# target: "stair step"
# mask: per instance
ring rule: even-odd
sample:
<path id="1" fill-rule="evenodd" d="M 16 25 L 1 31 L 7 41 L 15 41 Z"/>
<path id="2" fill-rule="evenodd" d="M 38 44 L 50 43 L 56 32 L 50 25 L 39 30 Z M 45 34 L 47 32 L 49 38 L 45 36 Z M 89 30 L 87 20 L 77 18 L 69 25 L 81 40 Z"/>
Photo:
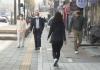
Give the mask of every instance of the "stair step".
<path id="1" fill-rule="evenodd" d="M 17 34 L 17 31 L 15 30 L 0 30 L 0 34 Z"/>
<path id="2" fill-rule="evenodd" d="M 17 40 L 17 35 L 15 34 L 0 34 L 0 40 Z"/>
<path id="3" fill-rule="evenodd" d="M 17 33 L 16 29 L 16 25 L 9 25 L 7 26 L 0 26 L 0 34 L 16 34 Z"/>

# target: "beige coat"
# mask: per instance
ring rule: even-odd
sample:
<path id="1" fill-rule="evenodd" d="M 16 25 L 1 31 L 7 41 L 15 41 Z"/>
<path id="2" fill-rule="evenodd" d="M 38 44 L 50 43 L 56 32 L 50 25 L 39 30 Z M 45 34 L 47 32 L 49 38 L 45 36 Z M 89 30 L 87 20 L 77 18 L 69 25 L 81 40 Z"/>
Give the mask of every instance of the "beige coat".
<path id="1" fill-rule="evenodd" d="M 24 20 L 17 20 L 17 32 L 21 32 L 26 31 L 27 25 L 26 21 Z"/>

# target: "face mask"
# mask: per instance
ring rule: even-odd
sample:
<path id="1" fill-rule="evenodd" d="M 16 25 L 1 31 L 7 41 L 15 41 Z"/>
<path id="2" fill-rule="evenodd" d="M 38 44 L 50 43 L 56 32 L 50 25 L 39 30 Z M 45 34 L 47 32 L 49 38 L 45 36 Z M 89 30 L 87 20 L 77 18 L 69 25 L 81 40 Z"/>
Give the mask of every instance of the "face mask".
<path id="1" fill-rule="evenodd" d="M 21 20 L 24 18 L 20 17 L 20 21 Z"/>
<path id="2" fill-rule="evenodd" d="M 37 18 L 40 16 L 35 16 Z"/>

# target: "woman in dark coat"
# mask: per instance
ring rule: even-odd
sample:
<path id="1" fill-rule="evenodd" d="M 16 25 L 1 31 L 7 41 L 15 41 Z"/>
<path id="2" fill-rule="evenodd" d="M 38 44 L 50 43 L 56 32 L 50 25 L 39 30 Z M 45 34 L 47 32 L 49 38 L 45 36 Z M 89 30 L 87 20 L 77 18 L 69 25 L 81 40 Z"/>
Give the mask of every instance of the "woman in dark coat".
<path id="1" fill-rule="evenodd" d="M 63 45 L 63 41 L 66 40 L 65 33 L 65 27 L 63 22 L 63 18 L 60 12 L 56 12 L 53 20 L 51 25 L 48 37 L 48 39 L 51 35 L 51 40 L 50 41 L 52 44 L 52 50 L 54 61 L 54 66 L 58 66 L 58 63 L 60 55 L 60 51 Z"/>

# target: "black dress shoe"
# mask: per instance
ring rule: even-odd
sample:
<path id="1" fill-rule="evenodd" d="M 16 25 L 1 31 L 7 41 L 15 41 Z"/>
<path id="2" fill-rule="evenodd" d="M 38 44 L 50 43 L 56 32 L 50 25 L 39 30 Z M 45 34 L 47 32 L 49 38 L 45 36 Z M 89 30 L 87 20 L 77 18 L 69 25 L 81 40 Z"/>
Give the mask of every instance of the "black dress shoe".
<path id="1" fill-rule="evenodd" d="M 59 65 L 58 64 L 54 64 L 54 67 L 59 67 Z"/>
<path id="2" fill-rule="evenodd" d="M 16 47 L 19 48 L 20 48 L 20 46 Z"/>
<path id="3" fill-rule="evenodd" d="M 40 47 L 36 47 L 38 48 L 35 48 L 35 50 L 40 50 Z"/>
<path id="4" fill-rule="evenodd" d="M 40 47 L 38 47 L 37 50 L 40 50 Z"/>
<path id="5" fill-rule="evenodd" d="M 37 50 L 37 48 L 34 49 Z"/>
<path id="6" fill-rule="evenodd" d="M 24 47 L 23 45 L 22 47 Z"/>

